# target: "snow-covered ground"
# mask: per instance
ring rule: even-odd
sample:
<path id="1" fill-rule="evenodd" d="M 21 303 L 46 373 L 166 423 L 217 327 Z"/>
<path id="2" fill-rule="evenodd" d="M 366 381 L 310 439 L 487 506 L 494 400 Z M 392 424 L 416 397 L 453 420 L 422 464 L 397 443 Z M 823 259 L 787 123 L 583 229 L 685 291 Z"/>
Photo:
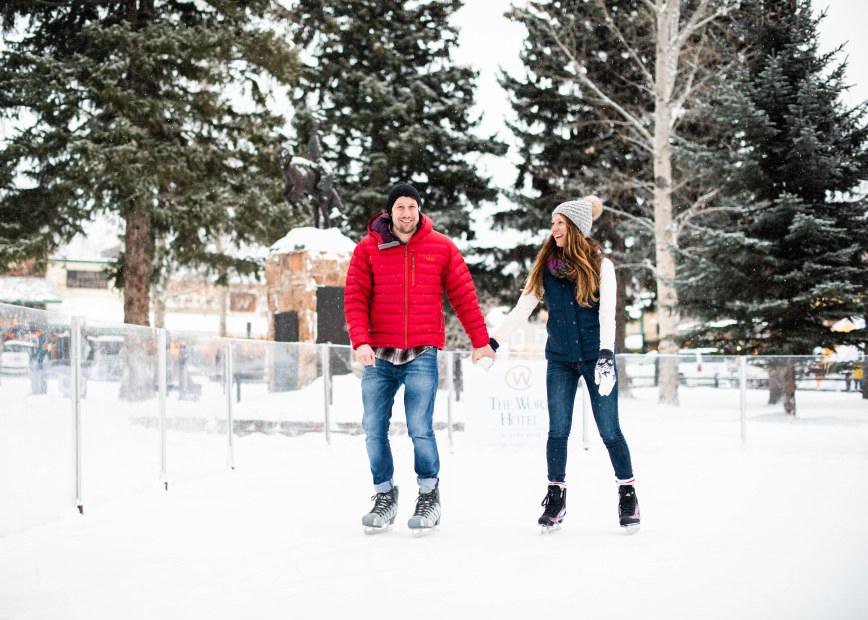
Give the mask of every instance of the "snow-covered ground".
<path id="1" fill-rule="evenodd" d="M 766 392 L 750 390 L 746 443 L 741 444 L 737 390 L 680 389 L 680 407 L 657 406 L 654 388 L 636 389 L 621 401 L 622 425 L 632 451 L 643 521 L 640 533 L 624 537 L 616 523 L 617 495 L 607 454 L 595 432 L 584 451 L 579 418 L 575 422 L 568 469 L 568 513 L 562 532 L 542 537 L 535 524 L 545 490 L 544 444 L 537 442 L 495 446 L 475 441 L 465 432 L 440 432 L 443 523 L 434 534 L 414 539 L 406 528 L 416 494 L 410 442 L 405 433 L 393 436 L 401 509 L 393 531 L 366 537 L 359 523 L 372 493 L 363 436 L 351 433 L 361 405 L 355 376 L 336 376 L 331 443 L 318 431 L 291 436 L 277 432 L 234 435 L 234 470 L 226 469 L 226 438 L 201 426 L 192 431 L 180 422 L 207 415 L 207 406 L 225 398 L 218 384 L 205 384 L 201 402 L 180 401 L 171 393 L 168 407 L 177 424 L 169 430 L 169 491 L 159 483 L 159 433 L 144 421 L 149 414 L 121 415 L 97 404 L 111 402 L 117 383 L 89 382 L 85 434 L 85 515 L 66 502 L 58 519 L 0 537 L 0 619 L 401 617 L 430 618 L 457 617 L 535 618 L 545 616 L 596 618 L 868 618 L 868 534 L 863 525 L 868 501 L 858 482 L 868 474 L 868 403 L 852 392 L 798 392 L 799 418 L 765 404 Z M 24 396 L 29 411 L 3 410 L 2 484 L 69 465 L 67 404 L 50 390 L 46 396 Z M 257 384 L 244 385 L 237 419 L 270 413 L 279 421 L 304 420 L 323 400 L 321 380 L 304 390 L 273 395 Z M 7 441 L 14 427 L 24 435 L 59 428 L 48 448 Z M 155 445 L 145 476 L 129 463 L 139 461 L 138 448 Z M 457 401 L 454 414 L 459 422 L 474 414 Z M 27 494 L 4 506 L 4 513 L 20 511 Z M 435 420 L 445 421 L 445 396 L 441 394 Z M 23 379 L 3 377 L 5 395 Z M 114 476 L 126 471 L 124 487 Z"/>

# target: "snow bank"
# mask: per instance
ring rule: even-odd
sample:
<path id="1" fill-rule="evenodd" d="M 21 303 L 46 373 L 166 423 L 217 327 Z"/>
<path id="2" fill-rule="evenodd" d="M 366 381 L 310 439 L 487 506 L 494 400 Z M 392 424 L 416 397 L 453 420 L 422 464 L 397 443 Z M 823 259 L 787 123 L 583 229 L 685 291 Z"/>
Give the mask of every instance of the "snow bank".
<path id="1" fill-rule="evenodd" d="M 272 245 L 269 249 L 270 254 L 277 254 L 305 250 L 326 254 L 328 259 L 332 254 L 336 257 L 352 253 L 356 244 L 337 229 L 333 228 L 325 229 L 319 229 L 312 227 L 299 227 L 292 230 L 284 237 Z"/>

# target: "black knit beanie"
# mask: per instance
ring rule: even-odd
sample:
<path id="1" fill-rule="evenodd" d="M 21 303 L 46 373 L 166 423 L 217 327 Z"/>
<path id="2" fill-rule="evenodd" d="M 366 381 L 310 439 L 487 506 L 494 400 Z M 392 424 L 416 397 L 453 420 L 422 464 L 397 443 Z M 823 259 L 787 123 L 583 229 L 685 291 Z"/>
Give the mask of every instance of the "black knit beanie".
<path id="1" fill-rule="evenodd" d="M 392 208 L 396 200 L 400 197 L 410 197 L 416 200 L 417 204 L 421 210 L 422 203 L 421 198 L 417 190 L 411 185 L 404 183 L 399 183 L 390 190 L 387 200 L 386 209 L 390 217 L 392 214 Z"/>

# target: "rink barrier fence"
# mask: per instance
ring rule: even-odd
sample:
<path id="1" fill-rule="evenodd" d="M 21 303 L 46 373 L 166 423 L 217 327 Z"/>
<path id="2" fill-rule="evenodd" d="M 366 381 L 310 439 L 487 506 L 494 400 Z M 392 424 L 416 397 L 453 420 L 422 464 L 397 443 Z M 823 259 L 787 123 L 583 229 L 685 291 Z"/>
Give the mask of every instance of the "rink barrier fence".
<path id="1" fill-rule="evenodd" d="M 28 366 L 3 367 L 4 354 L 0 347 L 0 450 L 17 454 L 16 446 L 22 451 L 23 471 L 39 470 L 42 474 L 22 486 L 11 483 L 12 470 L 4 468 L 0 494 L 12 507 L 37 506 L 18 515 L 0 515 L 0 536 L 49 519 L 72 504 L 83 514 L 86 503 L 98 505 L 125 493 L 142 491 L 155 481 L 168 490 L 170 481 L 181 481 L 236 466 L 235 435 L 276 432 L 292 436 L 321 432 L 330 445 L 333 432 L 361 435 L 359 390 L 338 389 L 337 396 L 358 419 L 343 421 L 334 417 L 335 375 L 362 375 L 348 345 L 290 343 L 218 337 L 96 321 L 0 303 L 0 340 L 31 342 Z M 656 388 L 662 364 L 678 362 L 680 387 L 702 386 L 738 390 L 740 442 L 747 443 L 748 389 L 768 389 L 771 374 L 783 358 L 747 356 L 706 356 L 694 367 L 693 357 L 618 354 L 620 396 L 629 398 L 632 389 Z M 851 387 L 856 360 L 830 360 L 828 356 L 806 356 L 791 359 L 797 389 L 838 390 Z M 465 427 L 454 420 L 469 361 L 467 352 L 443 351 L 441 357 L 446 422 L 436 421 L 435 428 L 446 428 L 449 449 L 454 449 L 454 432 Z M 62 432 L 53 433 L 66 424 L 63 408 L 71 415 L 74 465 L 70 500 L 65 485 Z M 582 393 L 582 446 L 589 449 L 591 411 Z M 499 355 L 498 360 L 542 359 L 542 352 Z M 150 473 L 153 444 L 159 453 L 157 476 Z M 407 432 L 397 415 L 390 432 Z M 222 436 L 222 447 L 212 439 Z"/>

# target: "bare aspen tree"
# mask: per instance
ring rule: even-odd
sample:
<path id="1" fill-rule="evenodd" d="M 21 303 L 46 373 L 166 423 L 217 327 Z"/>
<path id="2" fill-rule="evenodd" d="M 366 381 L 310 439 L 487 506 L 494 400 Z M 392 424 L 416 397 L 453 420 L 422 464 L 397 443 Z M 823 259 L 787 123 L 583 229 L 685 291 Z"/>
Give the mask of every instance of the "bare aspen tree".
<path id="1" fill-rule="evenodd" d="M 626 129 L 622 137 L 648 151 L 653 161 L 653 219 L 646 224 L 653 228 L 655 241 L 655 268 L 660 334 L 660 353 L 677 354 L 677 333 L 680 320 L 676 285 L 676 250 L 680 225 L 705 206 L 714 193 L 709 193 L 674 218 L 673 199 L 672 143 L 678 120 L 678 113 L 703 84 L 702 73 L 709 68 L 702 66 L 704 41 L 701 35 L 710 23 L 723 17 L 739 6 L 739 0 L 702 0 L 695 2 L 676 0 L 644 0 L 637 3 L 638 18 L 647 21 L 650 40 L 633 41 L 621 29 L 617 17 L 605 0 L 591 0 L 597 15 L 601 16 L 605 26 L 622 47 L 623 57 L 628 58 L 643 81 L 642 87 L 648 94 L 654 109 L 640 110 L 620 102 L 614 93 L 607 92 L 607 86 L 593 79 L 585 64 L 586 31 L 578 20 L 568 25 L 554 23 L 542 14 L 543 4 L 530 3 L 527 8 L 514 8 L 513 17 L 534 19 L 547 25 L 549 35 L 571 68 L 576 87 L 583 95 L 609 110 L 612 122 Z M 676 404 L 678 400 L 678 361 L 672 358 L 671 363 L 661 362 L 659 377 L 659 398 L 662 403 Z M 619 213 L 636 221 L 635 215 Z M 653 58 L 644 50 L 654 49 Z"/>

